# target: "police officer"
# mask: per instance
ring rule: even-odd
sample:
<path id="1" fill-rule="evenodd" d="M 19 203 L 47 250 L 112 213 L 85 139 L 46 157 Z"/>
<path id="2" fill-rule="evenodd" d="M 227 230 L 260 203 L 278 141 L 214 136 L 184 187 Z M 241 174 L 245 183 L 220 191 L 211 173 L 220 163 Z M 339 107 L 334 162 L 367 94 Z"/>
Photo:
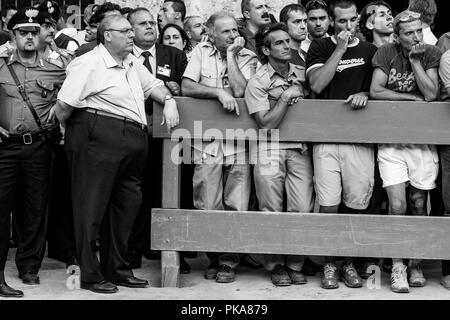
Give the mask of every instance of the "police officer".
<path id="1" fill-rule="evenodd" d="M 54 112 L 52 108 L 56 100 L 57 88 L 64 82 L 66 62 L 60 57 L 44 57 L 38 51 L 40 27 L 44 20 L 38 10 L 31 8 L 25 8 L 16 13 L 8 23 L 8 27 L 13 33 L 17 49 L 0 54 L 0 103 L 2 107 L 0 113 L 0 274 L 0 297 L 23 297 L 23 292 L 13 289 L 6 284 L 4 277 L 4 270 L 7 257 L 9 241 L 9 214 L 12 210 L 19 180 L 21 183 L 20 196 L 23 202 L 23 208 L 16 218 L 19 236 L 19 243 L 16 255 L 16 263 L 20 277 L 24 284 L 35 285 L 40 283 L 38 273 L 45 251 L 46 216 L 50 179 L 51 151 L 52 138 L 55 126 L 52 122 Z"/>

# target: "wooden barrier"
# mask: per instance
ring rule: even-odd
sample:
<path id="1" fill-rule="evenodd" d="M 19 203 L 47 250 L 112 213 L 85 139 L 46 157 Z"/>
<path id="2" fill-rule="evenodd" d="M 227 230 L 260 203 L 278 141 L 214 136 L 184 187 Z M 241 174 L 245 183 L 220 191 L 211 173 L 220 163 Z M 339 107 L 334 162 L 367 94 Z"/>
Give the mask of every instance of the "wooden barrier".
<path id="1" fill-rule="evenodd" d="M 393 257 L 439 259 L 450 259 L 450 219 L 442 217 L 425 217 L 300 213 L 179 210 L 180 196 L 180 171 L 176 152 L 171 152 L 179 143 L 179 139 L 205 139 L 225 137 L 232 132 L 239 132 L 235 139 L 258 140 L 258 131 L 254 120 L 249 116 L 243 99 L 237 99 L 240 106 L 240 116 L 224 111 L 217 100 L 202 100 L 180 97 L 177 100 L 181 120 L 179 126 L 170 133 L 161 125 L 162 107 L 155 104 L 153 130 L 154 137 L 164 139 L 163 170 L 163 209 L 152 209 L 151 249 L 162 250 L 162 287 L 179 285 L 179 251 L 196 251 L 235 252 L 375 257 Z M 290 107 L 279 130 L 279 141 L 295 141 L 341 143 L 405 143 L 450 145 L 450 103 L 443 103 L 370 101 L 366 109 L 355 111 L 341 101 L 333 100 L 303 100 Z"/>

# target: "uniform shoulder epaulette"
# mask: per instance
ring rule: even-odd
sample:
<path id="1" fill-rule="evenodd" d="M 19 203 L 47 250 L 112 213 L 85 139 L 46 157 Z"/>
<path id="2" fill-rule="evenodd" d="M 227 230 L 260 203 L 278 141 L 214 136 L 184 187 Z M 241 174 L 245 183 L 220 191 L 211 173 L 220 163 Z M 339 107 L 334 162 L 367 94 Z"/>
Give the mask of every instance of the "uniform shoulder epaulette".
<path id="1" fill-rule="evenodd" d="M 13 53 L 14 49 L 8 42 L 0 46 L 0 57 L 3 58 L 8 57 Z"/>
<path id="2" fill-rule="evenodd" d="M 66 67 L 67 64 L 61 54 L 56 51 L 52 51 L 45 59 L 45 61 L 62 69 Z"/>

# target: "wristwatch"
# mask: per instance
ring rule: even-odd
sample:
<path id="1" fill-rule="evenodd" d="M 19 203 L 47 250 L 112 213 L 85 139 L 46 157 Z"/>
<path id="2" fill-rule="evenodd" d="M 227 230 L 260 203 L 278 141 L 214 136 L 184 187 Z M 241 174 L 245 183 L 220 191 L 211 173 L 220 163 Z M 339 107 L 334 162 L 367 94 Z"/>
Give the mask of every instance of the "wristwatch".
<path id="1" fill-rule="evenodd" d="M 164 100 L 167 101 L 173 99 L 173 96 L 171 95 L 166 95 Z"/>

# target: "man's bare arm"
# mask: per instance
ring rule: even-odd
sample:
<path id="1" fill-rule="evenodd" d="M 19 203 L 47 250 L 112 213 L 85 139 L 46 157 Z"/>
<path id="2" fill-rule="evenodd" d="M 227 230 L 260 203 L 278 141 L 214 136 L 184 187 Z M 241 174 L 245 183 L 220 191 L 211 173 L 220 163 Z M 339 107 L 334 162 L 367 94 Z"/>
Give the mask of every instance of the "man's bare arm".
<path id="1" fill-rule="evenodd" d="M 406 93 L 400 93 L 386 88 L 388 77 L 380 68 L 376 68 L 373 73 L 371 85 L 370 90 L 370 97 L 377 100 L 410 101 L 423 101 L 423 98 L 417 95 Z"/>
<path id="2" fill-rule="evenodd" d="M 239 68 L 237 61 L 237 54 L 244 48 L 245 42 L 244 38 L 239 37 L 234 40 L 234 44 L 227 48 L 227 59 L 228 77 L 233 96 L 237 98 L 243 97 L 244 95 L 247 84 L 247 81 Z"/>

